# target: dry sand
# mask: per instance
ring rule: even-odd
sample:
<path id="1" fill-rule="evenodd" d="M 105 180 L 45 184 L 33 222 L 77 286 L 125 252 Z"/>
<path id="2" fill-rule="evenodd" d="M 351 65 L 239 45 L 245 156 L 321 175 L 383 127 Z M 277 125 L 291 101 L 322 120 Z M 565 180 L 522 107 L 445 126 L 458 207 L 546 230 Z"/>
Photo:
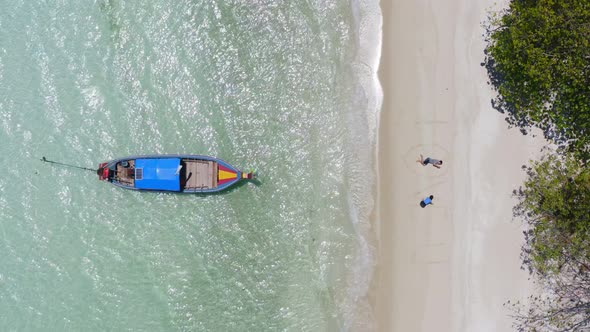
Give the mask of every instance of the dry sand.
<path id="1" fill-rule="evenodd" d="M 379 260 L 372 294 L 379 331 L 416 331 L 459 332 L 511 331 L 511 319 L 502 304 L 508 300 L 523 299 L 533 291 L 527 273 L 520 269 L 519 253 L 523 239 L 519 223 L 512 220 L 512 191 L 522 183 L 524 176 L 520 166 L 537 157 L 545 140 L 522 135 L 517 129 L 508 129 L 504 117 L 491 107 L 492 90 L 487 84 L 487 72 L 480 65 L 484 57 L 483 23 L 487 10 L 500 8 L 490 0 L 475 1 L 471 0 L 383 0 L 383 48 L 379 75 L 384 94 L 383 108 L 380 116 L 378 163 L 379 172 L 378 205 Z M 420 154 L 444 160 L 443 168 L 423 167 L 417 163 Z M 430 194 L 435 195 L 434 204 L 423 209 L 417 203 Z"/>

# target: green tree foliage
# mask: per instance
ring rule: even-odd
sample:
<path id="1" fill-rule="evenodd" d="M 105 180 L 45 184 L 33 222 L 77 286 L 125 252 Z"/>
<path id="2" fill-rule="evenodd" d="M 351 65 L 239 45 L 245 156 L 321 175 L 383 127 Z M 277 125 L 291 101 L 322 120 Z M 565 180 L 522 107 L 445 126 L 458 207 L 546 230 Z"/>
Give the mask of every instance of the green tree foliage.
<path id="1" fill-rule="evenodd" d="M 509 124 L 519 127 L 525 133 L 533 126 L 541 128 L 546 137 L 553 140 L 569 150 L 587 159 L 590 154 L 590 0 L 512 0 L 508 9 L 491 18 L 488 28 L 488 44 L 485 63 L 491 82 L 500 95 L 492 102 L 500 112 L 506 113 Z"/>
<path id="2" fill-rule="evenodd" d="M 525 243 L 522 249 L 523 264 L 541 285 L 544 295 L 530 298 L 527 306 L 515 305 L 517 331 L 580 331 L 585 328 L 590 330 L 590 169 L 571 154 L 561 154 L 549 153 L 529 167 L 523 167 L 527 173 L 527 178 L 523 186 L 513 192 L 520 202 L 514 207 L 514 215 L 525 222 Z"/>
<path id="3" fill-rule="evenodd" d="M 530 167 L 525 167 L 528 176 L 523 186 L 513 192 L 520 202 L 514 207 L 514 216 L 525 221 L 527 228 L 523 250 L 523 261 L 531 273 L 543 276 L 550 274 L 557 274 L 565 264 L 574 260 L 584 264 L 590 262 L 590 170 L 578 160 L 570 155 L 547 154 L 539 161 L 534 161 Z"/>

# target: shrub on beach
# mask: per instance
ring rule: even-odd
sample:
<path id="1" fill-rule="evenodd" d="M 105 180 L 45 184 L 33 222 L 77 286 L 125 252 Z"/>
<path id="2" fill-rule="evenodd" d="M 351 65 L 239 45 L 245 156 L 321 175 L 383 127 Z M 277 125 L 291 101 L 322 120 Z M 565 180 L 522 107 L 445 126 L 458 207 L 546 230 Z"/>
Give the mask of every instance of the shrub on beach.
<path id="1" fill-rule="evenodd" d="M 568 150 L 589 159 L 590 153 L 590 25 L 590 1 L 582 0 L 512 0 L 508 9 L 490 16 L 486 29 L 488 33 L 485 64 L 488 71 L 491 83 L 498 92 L 498 96 L 492 101 L 496 109 L 507 115 L 506 119 L 510 125 L 519 127 L 524 134 L 533 126 L 541 128 L 545 136 Z"/>
<path id="2" fill-rule="evenodd" d="M 573 157 L 568 155 L 547 154 L 540 161 L 533 161 L 531 166 L 527 167 L 523 166 L 527 174 L 527 178 L 523 186 L 513 192 L 520 202 L 514 207 L 514 216 L 525 221 L 527 230 L 524 232 L 526 241 L 522 253 L 523 265 L 532 273 L 542 277 L 560 273 L 564 267 L 573 264 L 580 266 L 585 266 L 590 263 L 590 170 Z"/>
<path id="3" fill-rule="evenodd" d="M 512 304 L 515 313 L 517 331 L 577 331 L 590 325 L 590 170 L 572 155 L 546 154 L 540 161 L 534 161 L 530 167 L 523 166 L 528 176 L 523 186 L 513 192 L 520 202 L 514 207 L 514 216 L 525 221 L 525 241 L 521 256 L 524 265 L 542 287 L 543 296 L 530 296 L 527 306 Z"/>

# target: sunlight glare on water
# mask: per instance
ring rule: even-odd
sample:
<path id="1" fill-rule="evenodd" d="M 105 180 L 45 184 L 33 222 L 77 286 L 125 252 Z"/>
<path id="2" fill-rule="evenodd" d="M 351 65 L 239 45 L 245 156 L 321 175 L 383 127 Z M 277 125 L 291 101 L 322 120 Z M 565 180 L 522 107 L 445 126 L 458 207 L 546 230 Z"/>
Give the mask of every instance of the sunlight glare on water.
<path id="1" fill-rule="evenodd" d="M 276 1 L 181 1 L 151 0 L 139 2 L 112 0 L 51 2 L 16 0 L 0 6 L 0 148 L 2 153 L 0 183 L 0 325 L 7 330 L 117 330 L 266 331 L 371 330 L 368 303 L 364 303 L 373 263 L 369 215 L 373 205 L 374 172 L 373 157 L 379 94 L 373 87 L 373 71 L 365 69 L 372 52 L 359 52 L 368 9 L 378 8 L 378 1 L 353 2 L 337 0 L 300 2 Z M 190 153 L 217 156 L 242 169 L 256 168 L 260 173 L 260 184 L 247 183 L 221 195 L 199 196 L 131 192 L 98 181 L 91 172 L 41 163 L 40 157 L 92 168 L 109 159 L 130 155 L 156 153 Z M 377 44 L 362 46 L 379 49 Z"/>

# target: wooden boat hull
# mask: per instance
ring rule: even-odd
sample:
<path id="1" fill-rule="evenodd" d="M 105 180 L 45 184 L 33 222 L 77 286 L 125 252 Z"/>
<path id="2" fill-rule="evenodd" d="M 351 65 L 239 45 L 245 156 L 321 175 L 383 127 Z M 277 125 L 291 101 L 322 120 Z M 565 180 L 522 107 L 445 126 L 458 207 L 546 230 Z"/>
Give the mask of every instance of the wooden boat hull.
<path id="1" fill-rule="evenodd" d="M 100 180 L 110 182 L 116 186 L 127 189 L 141 191 L 153 191 L 202 194 L 220 192 L 243 180 L 255 178 L 255 173 L 244 173 L 230 164 L 218 158 L 201 155 L 183 155 L 171 154 L 169 155 L 143 155 L 126 157 L 99 164 L 98 176 Z"/>

